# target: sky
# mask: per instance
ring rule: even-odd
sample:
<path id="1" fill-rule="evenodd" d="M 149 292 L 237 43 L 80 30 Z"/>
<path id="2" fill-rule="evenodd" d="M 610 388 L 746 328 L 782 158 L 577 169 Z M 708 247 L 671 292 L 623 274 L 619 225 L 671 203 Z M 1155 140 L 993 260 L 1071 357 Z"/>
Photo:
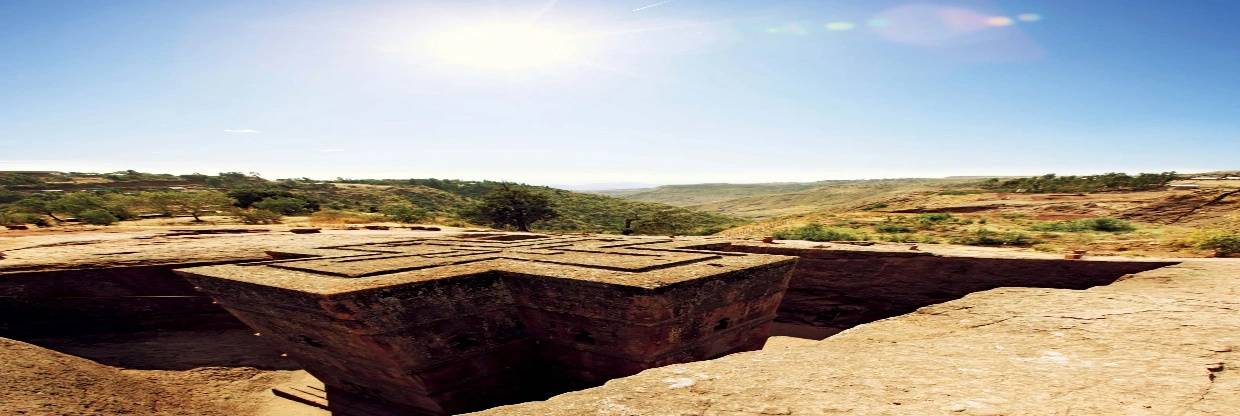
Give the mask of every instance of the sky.
<path id="1" fill-rule="evenodd" d="M 0 1 L 0 170 L 112 171 L 126 169 L 174 173 L 258 172 L 265 177 L 490 179 L 585 187 L 610 184 L 739 183 L 865 178 L 1015 175 L 1240 169 L 1240 1 L 745 1 L 691 0 L 354 2 L 314 1 Z"/>

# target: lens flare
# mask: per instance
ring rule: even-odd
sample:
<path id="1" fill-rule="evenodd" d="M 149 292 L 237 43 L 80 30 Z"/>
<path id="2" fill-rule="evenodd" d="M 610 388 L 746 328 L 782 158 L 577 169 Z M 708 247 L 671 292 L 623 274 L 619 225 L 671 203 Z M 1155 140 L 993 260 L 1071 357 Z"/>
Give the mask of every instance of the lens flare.
<path id="1" fill-rule="evenodd" d="M 810 32 L 804 27 L 797 23 L 789 23 L 778 26 L 768 28 L 764 31 L 773 34 L 789 35 L 804 36 Z"/>
<path id="2" fill-rule="evenodd" d="M 1024 22 L 1036 22 L 1042 20 L 1042 16 L 1038 14 L 1034 13 L 1025 13 L 1017 15 L 1017 20 Z"/>
<path id="3" fill-rule="evenodd" d="M 838 21 L 834 22 L 826 23 L 825 28 L 829 31 L 848 31 L 853 29 L 857 26 L 854 23 L 846 21 Z"/>
<path id="4" fill-rule="evenodd" d="M 509 70 L 520 70 L 546 67 L 569 63 L 580 54 L 581 43 L 572 35 L 544 27 L 526 24 L 485 24 L 461 26 L 431 34 L 426 40 L 426 49 L 437 62 L 480 69 Z"/>
<path id="5" fill-rule="evenodd" d="M 985 23 L 990 26 L 1001 27 L 1014 25 L 1013 19 L 1005 16 L 993 16 L 986 18 Z"/>

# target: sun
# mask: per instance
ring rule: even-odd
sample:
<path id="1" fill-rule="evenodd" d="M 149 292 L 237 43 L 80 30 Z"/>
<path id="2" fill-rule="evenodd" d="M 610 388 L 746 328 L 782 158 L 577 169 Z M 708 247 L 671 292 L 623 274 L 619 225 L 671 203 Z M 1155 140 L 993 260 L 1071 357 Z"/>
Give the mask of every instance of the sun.
<path id="1" fill-rule="evenodd" d="M 545 68 L 569 64 L 579 57 L 582 46 L 576 36 L 552 28 L 528 24 L 482 24 L 459 26 L 434 33 L 426 38 L 426 49 L 435 61 L 447 64 L 478 69 L 512 71 Z"/>

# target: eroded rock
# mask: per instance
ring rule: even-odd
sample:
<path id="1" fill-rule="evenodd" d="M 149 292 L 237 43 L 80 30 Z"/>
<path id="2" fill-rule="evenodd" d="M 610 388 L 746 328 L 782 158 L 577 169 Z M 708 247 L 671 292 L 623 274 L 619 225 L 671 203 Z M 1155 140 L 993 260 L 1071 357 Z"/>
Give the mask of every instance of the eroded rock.
<path id="1" fill-rule="evenodd" d="M 281 261 L 193 268 L 178 271 L 325 383 L 329 408 L 337 414 L 449 414 L 539 397 L 591 385 L 658 366 L 705 359 L 762 347 L 796 258 L 695 250 L 668 239 L 583 237 L 492 233 L 453 238 L 421 238 L 384 243 L 272 252 Z"/>
<path id="2" fill-rule="evenodd" d="M 547 401 L 495 408 L 478 415 L 758 415 L 770 408 L 791 415 L 855 414 L 860 415 L 1048 415 L 1071 414 L 1106 415 L 1240 415 L 1240 379 L 1231 368 L 1240 357 L 1217 346 L 1234 345 L 1240 338 L 1240 261 L 1191 261 L 1142 273 L 1120 282 L 1085 290 L 1002 288 L 972 294 L 962 299 L 920 309 L 914 313 L 863 325 L 813 344 L 735 354 L 715 360 L 656 368 L 595 388 L 561 395 Z M 666 380 L 692 377 L 692 387 L 675 389 Z"/>

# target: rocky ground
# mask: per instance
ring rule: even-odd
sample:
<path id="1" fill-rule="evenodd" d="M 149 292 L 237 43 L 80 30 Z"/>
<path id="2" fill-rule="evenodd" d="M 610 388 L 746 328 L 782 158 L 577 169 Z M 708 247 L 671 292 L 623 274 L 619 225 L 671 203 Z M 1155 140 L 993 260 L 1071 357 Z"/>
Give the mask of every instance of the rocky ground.
<path id="1" fill-rule="evenodd" d="M 1138 274 L 1114 284 L 1086 290 L 1006 288 L 976 293 L 959 300 L 923 308 L 918 312 L 860 326 L 819 342 L 779 337 L 771 340 L 763 351 L 737 354 L 715 360 L 654 369 L 595 388 L 561 395 L 547 401 L 492 409 L 484 415 L 822 415 L 826 414 L 1121 415 L 1240 415 L 1240 299 L 1240 259 L 1193 259 L 1181 264 Z M 271 396 L 272 386 L 304 380 L 306 375 L 246 330 L 198 330 L 153 332 L 118 337 L 92 336 L 0 339 L 0 413 L 39 415 L 184 415 L 322 415 L 326 412 Z M 36 270 L 185 261 L 191 255 L 218 259 L 257 256 L 270 247 L 302 244 L 303 239 L 276 227 L 257 227 L 271 230 L 256 234 L 182 234 L 150 229 L 93 233 L 2 234 L 0 270 Z M 314 242 L 378 240 L 413 236 L 420 231 L 329 230 L 304 237 Z M 1046 258 L 1053 255 L 1007 250 L 936 246 L 925 248 L 944 255 L 1031 256 Z M 857 250 L 908 250 L 907 246 L 853 247 Z"/>
<path id="2" fill-rule="evenodd" d="M 707 361 L 654 369 L 592 389 L 561 395 L 547 401 L 499 408 L 480 413 L 490 415 L 820 415 L 845 414 L 873 415 L 942 414 L 992 415 L 1240 415 L 1240 262 L 1227 260 L 1198 260 L 1139 274 L 1114 284 L 1081 291 L 1048 289 L 1006 288 L 976 293 L 959 300 L 927 307 L 910 314 L 861 326 L 819 342 L 794 344 Z"/>
<path id="3" fill-rule="evenodd" d="M 307 376 L 259 342 L 247 331 L 223 331 L 146 334 L 130 335 L 122 339 L 36 339 L 29 342 L 0 338 L 0 386 L 0 402 L 5 414 L 28 415 L 258 415 L 281 416 L 327 414 L 314 409 L 274 397 L 269 391 L 272 386 L 293 381 Z"/>

